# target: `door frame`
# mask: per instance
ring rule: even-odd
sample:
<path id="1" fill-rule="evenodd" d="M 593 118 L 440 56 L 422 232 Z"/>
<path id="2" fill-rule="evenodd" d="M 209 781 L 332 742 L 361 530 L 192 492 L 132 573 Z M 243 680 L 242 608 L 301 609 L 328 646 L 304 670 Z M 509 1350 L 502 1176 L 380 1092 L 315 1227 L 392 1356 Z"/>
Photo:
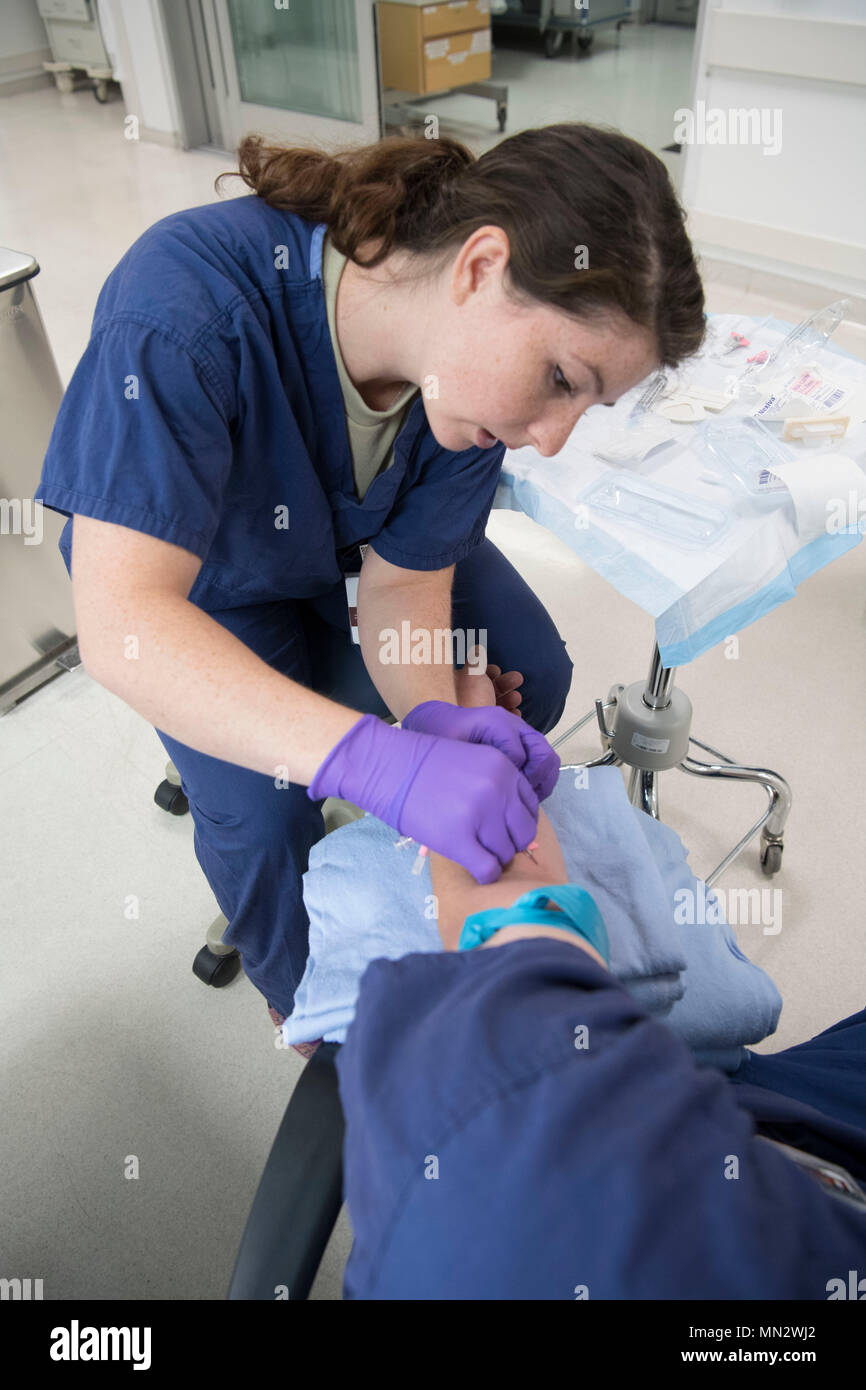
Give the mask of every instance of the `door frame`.
<path id="1" fill-rule="evenodd" d="M 331 145 L 374 142 L 384 130 L 378 43 L 377 14 L 375 0 L 354 0 L 358 40 L 362 117 L 361 123 L 242 102 L 226 0 L 158 0 L 167 33 L 172 41 L 169 46 L 183 128 L 184 148 L 206 145 L 231 153 L 247 130 L 257 129 L 279 141 Z"/>

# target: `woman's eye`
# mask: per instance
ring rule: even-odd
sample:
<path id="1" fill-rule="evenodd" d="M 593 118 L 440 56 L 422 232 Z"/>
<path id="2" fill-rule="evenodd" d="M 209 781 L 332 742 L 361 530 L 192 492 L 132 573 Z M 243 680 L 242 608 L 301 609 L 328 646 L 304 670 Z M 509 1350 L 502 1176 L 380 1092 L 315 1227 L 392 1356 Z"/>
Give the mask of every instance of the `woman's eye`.
<path id="1" fill-rule="evenodd" d="M 568 395 L 573 395 L 573 388 L 564 376 L 560 367 L 557 365 L 555 368 L 554 378 L 556 386 L 565 391 Z"/>

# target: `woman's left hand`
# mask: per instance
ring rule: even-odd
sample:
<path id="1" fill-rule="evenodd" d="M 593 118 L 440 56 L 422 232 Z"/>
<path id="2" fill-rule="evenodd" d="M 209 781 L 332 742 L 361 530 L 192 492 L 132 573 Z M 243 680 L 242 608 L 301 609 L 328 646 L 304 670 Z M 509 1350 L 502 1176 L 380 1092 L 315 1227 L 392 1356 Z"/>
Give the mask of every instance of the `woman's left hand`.
<path id="1" fill-rule="evenodd" d="M 519 687 L 523 682 L 522 674 L 515 671 L 503 674 L 498 666 L 490 664 L 483 671 L 468 664 L 455 672 L 455 683 L 458 705 L 465 707 L 480 707 L 497 705 L 521 717 L 519 707 L 522 700 Z"/>
<path id="2" fill-rule="evenodd" d="M 424 702 L 409 712 L 402 721 L 402 727 L 416 731 L 469 742 L 486 743 L 500 749 L 524 775 L 541 801 L 551 794 L 556 784 L 560 765 L 559 757 L 544 737 L 505 707 L 483 703 L 456 706 L 443 701 L 433 700 Z M 488 698 L 491 690 L 497 693 L 497 681 L 502 680 L 501 674 L 495 677 L 478 673 L 466 675 L 466 682 L 476 682 L 475 691 L 469 686 L 470 698 L 477 700 L 485 685 Z M 462 693 L 458 684 L 458 696 Z"/>

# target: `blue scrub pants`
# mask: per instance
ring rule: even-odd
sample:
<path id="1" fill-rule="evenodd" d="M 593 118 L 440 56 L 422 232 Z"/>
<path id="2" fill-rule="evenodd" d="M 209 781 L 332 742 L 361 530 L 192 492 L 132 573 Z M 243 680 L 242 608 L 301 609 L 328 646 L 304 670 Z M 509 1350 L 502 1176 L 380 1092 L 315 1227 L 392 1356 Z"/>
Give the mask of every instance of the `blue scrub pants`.
<path id="1" fill-rule="evenodd" d="M 301 883 L 311 846 L 325 834 L 320 801 L 312 802 L 299 784 L 277 789 L 273 778 L 197 752 L 156 730 L 180 776 L 194 822 L 196 856 L 229 926 L 222 939 L 241 953 L 244 971 L 278 1014 L 289 1015 L 308 953 L 308 924 Z M 552 620 L 534 593 L 497 549 L 486 540 L 455 567 L 451 621 L 454 629 L 487 629 L 488 659 L 503 669 L 523 672 L 521 713 L 530 725 L 546 734 L 559 722 L 571 683 L 572 664 Z M 273 668 L 296 681 L 359 711 L 385 716 L 389 713 L 366 671 L 359 647 L 350 641 L 344 584 L 316 599 L 279 601 L 209 613 Z"/>

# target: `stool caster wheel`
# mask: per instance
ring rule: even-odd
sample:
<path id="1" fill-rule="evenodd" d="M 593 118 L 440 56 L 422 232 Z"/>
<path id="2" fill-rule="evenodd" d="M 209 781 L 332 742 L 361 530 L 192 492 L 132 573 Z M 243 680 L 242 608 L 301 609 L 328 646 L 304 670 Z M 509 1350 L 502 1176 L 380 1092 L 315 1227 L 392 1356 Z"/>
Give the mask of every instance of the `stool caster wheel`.
<path id="1" fill-rule="evenodd" d="M 219 955 L 210 950 L 209 946 L 203 946 L 196 955 L 192 968 L 195 975 L 206 984 L 216 988 L 224 987 L 235 977 L 240 968 L 240 958 L 237 951 Z"/>
<path id="2" fill-rule="evenodd" d="M 178 786 L 166 779 L 159 784 L 154 795 L 154 800 L 157 806 L 173 815 L 178 816 L 185 814 L 189 808 L 187 799 L 180 786 Z"/>
<path id="3" fill-rule="evenodd" d="M 765 876 L 772 876 L 778 872 L 781 866 L 783 849 L 783 844 L 779 842 L 765 842 L 762 848 L 760 861 L 762 872 Z"/>

